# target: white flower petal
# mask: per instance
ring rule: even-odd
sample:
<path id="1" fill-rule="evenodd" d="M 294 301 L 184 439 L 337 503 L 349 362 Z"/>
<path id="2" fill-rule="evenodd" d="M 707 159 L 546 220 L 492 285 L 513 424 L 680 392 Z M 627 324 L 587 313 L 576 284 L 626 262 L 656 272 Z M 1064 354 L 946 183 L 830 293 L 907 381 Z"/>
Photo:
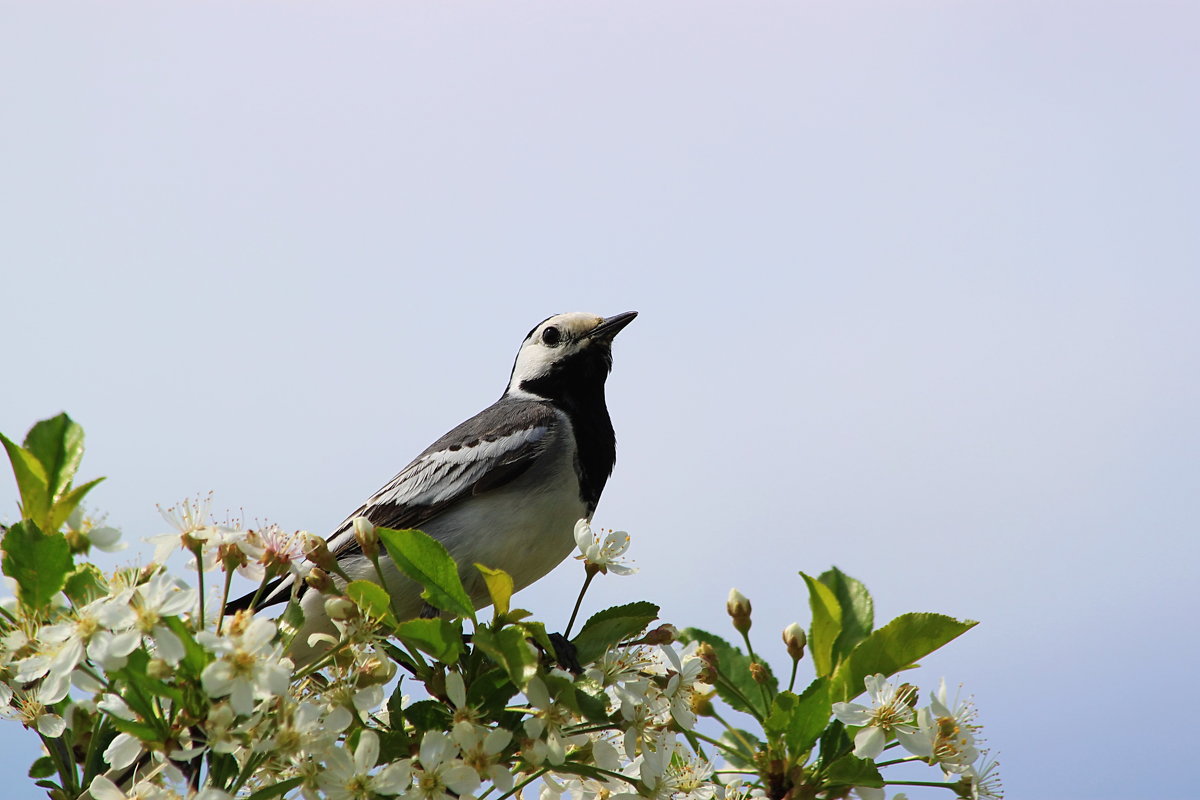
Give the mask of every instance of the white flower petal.
<path id="1" fill-rule="evenodd" d="M 886 743 L 886 733 L 878 727 L 871 726 L 861 729 L 855 737 L 855 747 L 853 753 L 856 757 L 873 760 L 882 752 Z"/>
<path id="2" fill-rule="evenodd" d="M 58 738 L 65 732 L 66 724 L 64 718 L 56 714 L 48 713 L 39 716 L 36 721 L 36 728 L 40 734 L 49 738 Z"/>
<path id="3" fill-rule="evenodd" d="M 119 733 L 112 741 L 103 753 L 104 759 L 115 769 L 122 769 L 132 764 L 142 751 L 141 742 L 135 737 L 126 733 Z"/>

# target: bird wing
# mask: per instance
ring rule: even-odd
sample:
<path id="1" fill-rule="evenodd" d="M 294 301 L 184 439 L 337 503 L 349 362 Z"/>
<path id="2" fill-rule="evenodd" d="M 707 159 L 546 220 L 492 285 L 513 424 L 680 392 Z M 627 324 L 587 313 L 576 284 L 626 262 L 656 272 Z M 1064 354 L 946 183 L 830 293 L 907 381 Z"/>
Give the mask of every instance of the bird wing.
<path id="1" fill-rule="evenodd" d="M 360 515 L 377 527 L 417 528 L 464 498 L 501 487 L 523 474 L 556 438 L 560 422 L 548 402 L 503 400 L 463 423 L 438 440 L 344 520 L 329 538 L 330 549 L 335 555 L 351 554 L 356 549 L 351 520 Z"/>
<path id="2" fill-rule="evenodd" d="M 377 527 L 418 528 L 462 499 L 501 487 L 523 474 L 559 434 L 559 417 L 547 402 L 503 399 L 441 437 L 343 521 L 327 539 L 330 551 L 340 559 L 361 552 L 354 536 L 352 519 L 363 516 Z M 290 594 L 293 578 L 287 575 L 265 587 L 258 609 L 285 601 Z M 252 594 L 228 603 L 228 611 L 249 607 Z"/>

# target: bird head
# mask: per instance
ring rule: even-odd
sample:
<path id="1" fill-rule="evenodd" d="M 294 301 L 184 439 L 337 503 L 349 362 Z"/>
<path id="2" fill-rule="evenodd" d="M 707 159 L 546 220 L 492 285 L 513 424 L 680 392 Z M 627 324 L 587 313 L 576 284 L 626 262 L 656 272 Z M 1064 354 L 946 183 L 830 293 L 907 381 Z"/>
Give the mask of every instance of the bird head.
<path id="1" fill-rule="evenodd" d="M 529 395 L 549 399 L 556 399 L 575 392 L 602 390 L 604 381 L 612 365 L 611 346 L 614 336 L 637 316 L 637 312 L 627 312 L 608 317 L 582 312 L 570 312 L 552 316 L 535 326 L 526 337 L 517 354 L 506 395 Z"/>

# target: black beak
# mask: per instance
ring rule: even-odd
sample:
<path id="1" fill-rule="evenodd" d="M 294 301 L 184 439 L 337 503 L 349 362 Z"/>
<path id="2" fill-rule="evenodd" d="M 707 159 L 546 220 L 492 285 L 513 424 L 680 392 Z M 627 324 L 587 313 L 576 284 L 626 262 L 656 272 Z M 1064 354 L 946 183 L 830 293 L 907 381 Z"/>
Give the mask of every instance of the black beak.
<path id="1" fill-rule="evenodd" d="M 638 315 L 636 310 L 619 314 L 603 319 L 599 325 L 587 334 L 588 339 L 598 339 L 609 341 L 628 324 Z"/>

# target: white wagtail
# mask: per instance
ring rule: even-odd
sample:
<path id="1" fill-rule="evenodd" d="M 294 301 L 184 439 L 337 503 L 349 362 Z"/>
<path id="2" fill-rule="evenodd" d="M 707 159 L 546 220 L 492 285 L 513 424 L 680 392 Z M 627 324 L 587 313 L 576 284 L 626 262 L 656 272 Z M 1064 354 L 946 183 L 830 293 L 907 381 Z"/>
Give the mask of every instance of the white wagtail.
<path id="1" fill-rule="evenodd" d="M 363 516 L 376 527 L 420 529 L 442 543 L 459 564 L 464 586 L 477 607 L 488 603 L 488 592 L 475 563 L 507 571 L 519 590 L 545 575 L 572 551 L 574 524 L 581 518 L 591 518 L 615 463 L 615 436 L 605 401 L 605 382 L 612 365 L 611 343 L 615 335 L 638 315 L 633 311 L 607 317 L 575 312 L 552 316 L 532 328 L 519 349 L 506 390 L 497 402 L 443 435 L 356 510 L 328 538 L 328 547 L 351 579 L 379 580 L 375 570 L 356 543 L 352 519 Z M 401 618 L 417 617 L 424 611 L 418 584 L 406 577 L 381 553 L 382 572 Z M 332 629 L 324 613 L 323 596 L 302 589 L 301 605 L 307 621 L 293 643 L 292 655 L 301 661 L 309 659 L 308 636 Z M 270 587 L 259 607 L 285 601 L 291 593 L 291 577 Z M 230 609 L 249 606 L 249 596 L 229 604 Z"/>

